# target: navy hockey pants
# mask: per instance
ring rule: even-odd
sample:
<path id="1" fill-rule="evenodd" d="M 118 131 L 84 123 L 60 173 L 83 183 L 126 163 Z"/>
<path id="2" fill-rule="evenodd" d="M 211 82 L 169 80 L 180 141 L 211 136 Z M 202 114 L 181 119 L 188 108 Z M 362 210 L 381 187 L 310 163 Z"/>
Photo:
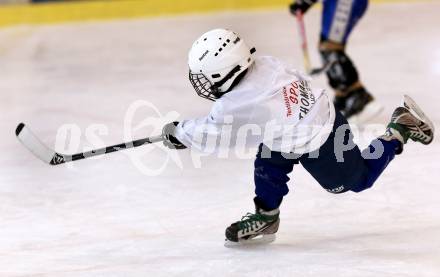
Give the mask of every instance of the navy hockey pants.
<path id="1" fill-rule="evenodd" d="M 321 27 L 321 40 L 329 40 L 338 43 L 345 44 L 349 35 L 354 27 L 365 12 L 368 6 L 368 0 L 323 0 L 323 11 Z"/>
<path id="2" fill-rule="evenodd" d="M 362 153 L 353 141 L 353 136 L 347 121 L 342 114 L 337 111 L 333 130 L 324 144 L 316 151 L 299 156 L 291 153 L 284 153 L 272 151 L 264 145 L 260 145 L 255 162 L 255 169 L 254 173 L 256 200 L 265 209 L 270 210 L 279 207 L 283 198 L 289 191 L 287 184 L 289 180 L 288 174 L 293 170 L 294 165 L 300 163 L 314 178 L 323 188 L 332 193 L 342 193 L 348 191 L 360 192 L 371 187 L 395 155 L 395 149 L 401 143 L 397 140 L 387 141 L 380 139 L 375 139 Z M 343 142 L 342 149 L 339 145 Z"/>

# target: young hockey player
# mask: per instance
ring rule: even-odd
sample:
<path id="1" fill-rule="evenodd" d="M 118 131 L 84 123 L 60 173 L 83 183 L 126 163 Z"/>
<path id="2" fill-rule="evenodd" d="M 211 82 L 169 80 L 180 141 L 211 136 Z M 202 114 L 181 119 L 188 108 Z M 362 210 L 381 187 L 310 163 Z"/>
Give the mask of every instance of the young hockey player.
<path id="1" fill-rule="evenodd" d="M 346 118 L 357 117 L 360 122 L 368 120 L 373 117 L 381 111 L 382 107 L 373 101 L 373 97 L 365 88 L 359 79 L 358 73 L 355 66 L 345 51 L 348 37 L 360 18 L 362 17 L 366 10 L 368 5 L 368 0 L 323 0 L 322 18 L 319 50 L 324 65 L 328 64 L 332 64 L 327 73 L 330 86 L 335 90 L 335 95 L 334 102 L 336 109 L 340 111 Z M 303 14 L 319 0 L 295 0 L 290 6 L 290 10 L 293 15 Z"/>
<path id="2" fill-rule="evenodd" d="M 427 145 L 433 140 L 434 128 L 430 121 L 409 97 L 405 97 L 404 106 L 396 108 L 384 135 L 373 141 L 369 147 L 362 153 L 354 143 L 351 131 L 346 119 L 340 112 L 336 111 L 332 102 L 324 90 L 313 87 L 310 79 L 287 67 L 274 57 L 253 57 L 254 48 L 250 49 L 236 33 L 223 29 L 215 29 L 204 34 L 194 43 L 189 53 L 189 80 L 199 96 L 215 101 L 208 116 L 195 119 L 169 123 L 163 129 L 164 144 L 173 149 L 183 149 L 189 146 L 204 151 L 209 141 L 216 142 L 225 137 L 240 138 L 240 128 L 247 125 L 258 126 L 263 131 L 255 133 L 251 136 L 253 141 L 260 143 L 255 162 L 255 213 L 246 215 L 239 221 L 234 223 L 226 229 L 226 241 L 237 243 L 254 242 L 261 238 L 267 241 L 273 240 L 279 225 L 279 207 L 283 198 L 288 192 L 288 175 L 292 170 L 294 165 L 300 163 L 317 181 L 323 188 L 332 193 L 357 192 L 370 188 L 395 155 L 402 152 L 404 144 L 410 139 Z"/>

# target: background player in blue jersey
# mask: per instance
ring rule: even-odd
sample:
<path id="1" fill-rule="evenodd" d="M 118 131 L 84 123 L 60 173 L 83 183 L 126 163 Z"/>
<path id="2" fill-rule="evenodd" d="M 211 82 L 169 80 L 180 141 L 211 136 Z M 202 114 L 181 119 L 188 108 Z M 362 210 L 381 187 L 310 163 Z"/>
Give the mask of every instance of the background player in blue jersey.
<path id="1" fill-rule="evenodd" d="M 372 104 L 373 98 L 361 82 L 356 67 L 345 51 L 348 37 L 356 25 L 359 20 L 364 14 L 368 5 L 368 0 L 323 0 L 321 31 L 319 49 L 324 64 L 334 63 L 327 72 L 330 86 L 335 90 L 335 97 L 334 101 L 335 107 L 343 113 L 347 119 L 353 116 L 362 116 L 364 120 L 380 112 L 381 108 L 376 104 Z M 291 13 L 296 16 L 299 12 L 304 13 L 319 0 L 296 0 L 290 6 Z"/>

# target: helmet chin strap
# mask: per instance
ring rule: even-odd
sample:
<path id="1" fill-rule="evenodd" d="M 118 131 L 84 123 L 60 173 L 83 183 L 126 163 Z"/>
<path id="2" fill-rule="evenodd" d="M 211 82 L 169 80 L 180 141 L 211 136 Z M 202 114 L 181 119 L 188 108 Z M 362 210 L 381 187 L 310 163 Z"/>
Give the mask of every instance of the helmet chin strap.
<path id="1" fill-rule="evenodd" d="M 213 90 L 214 90 L 213 94 L 218 98 L 219 98 L 224 94 L 228 92 L 232 87 L 232 83 L 231 85 L 230 89 L 229 87 L 226 91 L 219 91 L 219 88 L 223 85 L 230 79 L 238 72 L 240 71 L 242 67 L 239 65 L 237 65 L 221 80 L 213 84 Z M 256 51 L 255 47 L 253 47 L 250 49 L 250 53 L 251 55 L 255 53 Z"/>
<path id="2" fill-rule="evenodd" d="M 227 90 L 223 92 L 224 91 L 219 91 L 219 88 L 232 78 L 235 74 L 241 70 L 241 66 L 239 65 L 237 65 L 221 80 L 213 84 L 213 90 L 214 90 L 213 94 L 218 98 L 222 96 L 223 94 L 227 92 Z"/>

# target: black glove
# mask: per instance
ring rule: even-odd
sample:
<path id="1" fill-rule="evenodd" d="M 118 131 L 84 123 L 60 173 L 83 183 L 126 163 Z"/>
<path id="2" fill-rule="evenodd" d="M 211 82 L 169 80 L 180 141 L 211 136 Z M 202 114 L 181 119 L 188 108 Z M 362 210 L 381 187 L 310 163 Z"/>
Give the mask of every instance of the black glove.
<path id="1" fill-rule="evenodd" d="M 162 130 L 163 144 L 167 147 L 171 149 L 184 149 L 187 147 L 181 143 L 174 135 L 175 135 L 175 129 L 179 122 L 172 122 L 165 125 Z"/>
<path id="2" fill-rule="evenodd" d="M 297 14 L 297 12 L 301 12 L 303 14 L 313 5 L 318 1 L 316 0 L 295 0 L 290 6 L 290 11 L 295 17 Z"/>

